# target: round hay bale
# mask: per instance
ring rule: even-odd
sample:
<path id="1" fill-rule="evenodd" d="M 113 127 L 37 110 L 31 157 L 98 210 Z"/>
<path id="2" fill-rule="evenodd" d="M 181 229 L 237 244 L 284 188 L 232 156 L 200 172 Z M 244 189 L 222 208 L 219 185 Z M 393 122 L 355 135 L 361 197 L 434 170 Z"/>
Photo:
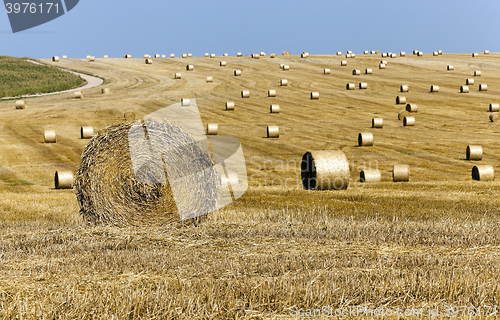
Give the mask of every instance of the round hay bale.
<path id="1" fill-rule="evenodd" d="M 63 59 L 67 59 L 67 55 L 63 55 L 62 58 Z"/>
<path id="2" fill-rule="evenodd" d="M 102 88 L 101 91 L 102 94 L 110 94 L 110 88 Z"/>
<path id="3" fill-rule="evenodd" d="M 73 172 L 69 171 L 56 171 L 55 174 L 54 179 L 55 189 L 72 189 L 74 184 L 74 179 Z"/>
<path id="4" fill-rule="evenodd" d="M 234 102 L 230 101 L 232 102 L 226 102 L 225 104 L 226 110 L 235 110 L 235 106 Z"/>
<path id="5" fill-rule="evenodd" d="M 439 92 L 439 86 L 437 85 L 431 85 L 430 90 L 430 92 Z"/>
<path id="6" fill-rule="evenodd" d="M 473 167 L 472 172 L 472 179 L 478 181 L 493 181 L 494 179 L 494 168 L 490 165 L 477 165 Z"/>
<path id="7" fill-rule="evenodd" d="M 352 54 L 352 50 L 347 50 L 346 53 L 348 54 Z"/>
<path id="8" fill-rule="evenodd" d="M 310 99 L 319 99 L 319 92 L 311 92 L 310 95 Z"/>
<path id="9" fill-rule="evenodd" d="M 369 183 L 380 182 L 381 180 L 381 172 L 378 170 L 373 169 L 371 170 L 362 170 L 360 173 L 360 182 L 365 183 Z"/>
<path id="10" fill-rule="evenodd" d="M 498 120 L 499 118 L 499 112 L 493 112 L 495 113 L 491 113 L 489 116 L 489 118 L 490 122 L 494 122 Z"/>
<path id="11" fill-rule="evenodd" d="M 479 55 L 479 53 L 472 53 L 472 57 L 478 57 Z"/>
<path id="12" fill-rule="evenodd" d="M 372 128 L 383 128 L 383 118 L 372 118 Z"/>
<path id="13" fill-rule="evenodd" d="M 283 71 L 288 71 L 289 69 L 289 65 L 283 65 Z"/>
<path id="14" fill-rule="evenodd" d="M 154 57 L 158 59 L 159 57 L 160 59 L 160 54 L 155 54 Z"/>
<path id="15" fill-rule="evenodd" d="M 330 74 L 331 73 L 330 69 L 326 68 L 324 70 L 324 74 Z"/>
<path id="16" fill-rule="evenodd" d="M 193 71 L 194 70 L 194 66 L 192 65 L 187 65 L 186 68 L 187 71 Z"/>
<path id="17" fill-rule="evenodd" d="M 83 95 L 81 91 L 74 91 L 73 96 L 74 99 L 83 99 Z"/>
<path id="18" fill-rule="evenodd" d="M 417 50 L 413 50 L 413 55 L 417 55 L 419 51 Z"/>
<path id="19" fill-rule="evenodd" d="M 483 155 L 483 151 L 481 146 L 475 145 L 468 145 L 466 149 L 466 159 L 469 161 L 478 161 L 482 160 Z"/>
<path id="20" fill-rule="evenodd" d="M 276 90 L 272 89 L 269 89 L 268 92 L 268 97 L 276 97 Z"/>
<path id="21" fill-rule="evenodd" d="M 352 54 L 347 53 L 346 55 L 345 53 L 345 58 L 351 58 L 352 56 Z"/>
<path id="22" fill-rule="evenodd" d="M 132 56 L 128 54 L 124 55 L 124 57 L 125 59 L 132 58 Z"/>
<path id="23" fill-rule="evenodd" d="M 175 73 L 174 75 L 174 79 L 181 79 L 182 75 L 181 77 L 181 73 Z"/>
<path id="24" fill-rule="evenodd" d="M 280 109 L 279 105 L 277 104 L 273 104 L 271 105 L 270 106 L 270 113 L 279 113 Z"/>
<path id="25" fill-rule="evenodd" d="M 260 52 L 260 56 L 266 56 L 266 53 L 264 52 Z"/>
<path id="26" fill-rule="evenodd" d="M 373 73 L 372 69 L 368 68 L 366 69 L 365 70 L 365 74 L 372 74 Z"/>
<path id="27" fill-rule="evenodd" d="M 146 59 L 150 58 L 152 57 L 148 54 L 145 54 L 144 57 Z"/>
<path id="28" fill-rule="evenodd" d="M 241 76 L 241 72 L 242 74 L 241 70 L 234 70 L 234 76 Z"/>
<path id="29" fill-rule="evenodd" d="M 164 225 L 181 220 L 180 214 L 177 208 L 182 207 L 183 212 L 210 212 L 216 208 L 216 191 L 221 182 L 217 171 L 204 168 L 212 168 L 212 161 L 209 154 L 195 141 L 191 135 L 182 129 L 169 123 L 158 120 L 147 121 L 147 127 L 140 127 L 136 130 L 138 124 L 128 123 L 110 126 L 99 132 L 87 145 L 83 152 L 80 166 L 76 175 L 75 188 L 81 214 L 87 222 L 98 224 L 125 225 Z M 137 143 L 136 136 L 145 139 L 145 128 L 149 137 L 159 137 L 161 143 L 155 145 L 155 152 L 151 152 L 151 145 L 147 143 Z M 189 177 L 188 183 L 180 183 L 179 180 L 169 181 L 171 175 L 178 177 Z M 137 159 L 141 159 L 142 166 L 137 165 Z M 162 155 L 159 161 L 156 155 Z"/>
<path id="30" fill-rule="evenodd" d="M 92 126 L 82 126 L 80 131 L 81 133 L 81 139 L 89 139 L 93 137 L 94 131 Z"/>
<path id="31" fill-rule="evenodd" d="M 92 56 L 88 55 L 86 57 L 87 60 L 91 58 L 90 57 Z M 125 58 L 125 57 L 124 56 L 124 58 Z"/>
<path id="32" fill-rule="evenodd" d="M 406 55 L 406 53 L 402 51 L 401 50 L 400 55 L 401 57 L 405 57 Z"/>
<path id="33" fill-rule="evenodd" d="M 95 56 L 91 56 L 88 60 L 90 61 L 88 62 L 95 62 Z"/>
<path id="34" fill-rule="evenodd" d="M 166 55 L 162 55 L 161 58 L 166 58 Z"/>
<path id="35" fill-rule="evenodd" d="M 228 57 L 228 53 L 223 53 L 224 58 L 225 57 Z"/>
<path id="36" fill-rule="evenodd" d="M 286 51 L 282 52 L 282 55 L 285 56 L 289 56 L 290 54 L 290 52 L 289 51 Z"/>
<path id="37" fill-rule="evenodd" d="M 308 54 L 302 53 L 301 56 L 301 58 L 307 58 L 308 56 Z"/>
<path id="38" fill-rule="evenodd" d="M 357 86 L 353 83 L 347 83 L 346 86 L 346 90 L 354 90 L 356 87 Z"/>
<path id="39" fill-rule="evenodd" d="M 479 84 L 479 91 L 487 91 L 487 85 L 485 84 Z"/>
<path id="40" fill-rule="evenodd" d="M 187 58 L 188 57 L 186 53 L 183 53 L 182 56 L 182 58 Z"/>
<path id="41" fill-rule="evenodd" d="M 359 83 L 359 89 L 367 89 L 367 83 L 363 82 Z"/>
<path id="42" fill-rule="evenodd" d="M 438 54 L 441 55 L 443 54 L 443 51 L 442 50 L 438 50 Z"/>
<path id="43" fill-rule="evenodd" d="M 484 50 L 484 54 L 489 54 L 489 50 Z"/>
<path id="44" fill-rule="evenodd" d="M 26 108 L 26 104 L 25 100 L 17 100 L 15 103 L 15 109 L 24 109 Z"/>
<path id="45" fill-rule="evenodd" d="M 377 51 L 373 50 L 369 53 L 372 54 L 376 54 L 376 52 Z"/>
<path id="46" fill-rule="evenodd" d="M 489 112 L 499 112 L 500 110 L 500 105 L 497 103 L 490 103 L 489 106 Z"/>
<path id="47" fill-rule="evenodd" d="M 450 65 L 448 65 L 447 68 L 448 71 L 450 71 L 454 70 L 454 66 Z"/>
<path id="48" fill-rule="evenodd" d="M 369 53 L 369 51 L 368 50 L 364 50 L 363 54 L 364 52 L 364 55 L 368 55 Z"/>
<path id="49" fill-rule="evenodd" d="M 211 76 L 207 76 L 206 81 L 208 83 L 212 83 L 213 81 L 213 77 Z"/>
<path id="50" fill-rule="evenodd" d="M 220 66 L 225 67 L 226 66 L 226 62 L 224 61 L 220 61 Z"/>
<path id="51" fill-rule="evenodd" d="M 136 115 L 133 111 L 129 110 L 124 113 L 124 119 L 127 121 L 131 122 L 136 120 Z"/>
<path id="52" fill-rule="evenodd" d="M 206 56 L 204 57 L 209 57 L 211 55 L 208 53 L 203 54 Z"/>
<path id="53" fill-rule="evenodd" d="M 241 93 L 241 97 L 244 98 L 249 98 L 250 93 L 249 90 L 242 90 Z"/>
<path id="54" fill-rule="evenodd" d="M 171 53 L 173 54 L 170 54 L 170 58 L 175 58 L 175 54 Z"/>
<path id="55" fill-rule="evenodd" d="M 402 121 L 403 121 L 404 118 L 410 116 L 410 113 L 409 112 L 405 110 L 401 110 L 398 114 L 398 119 Z"/>
<path id="56" fill-rule="evenodd" d="M 47 143 L 55 143 L 57 142 L 57 138 L 55 130 L 45 130 L 44 133 L 44 142 Z"/>
<path id="57" fill-rule="evenodd" d="M 342 60 L 340 64 L 342 66 L 347 66 L 347 61 L 346 60 Z"/>
<path id="58" fill-rule="evenodd" d="M 145 64 L 152 64 L 153 62 L 154 61 L 150 58 L 146 58 L 148 59 L 145 59 Z"/>
<path id="59" fill-rule="evenodd" d="M 409 92 L 409 86 L 407 85 L 401 85 L 400 88 L 400 92 Z"/>
<path id="60" fill-rule="evenodd" d="M 386 69 L 386 65 L 384 64 L 379 64 L 379 69 Z"/>
<path id="61" fill-rule="evenodd" d="M 192 54 L 190 53 L 188 53 L 188 57 L 192 57 Z"/>
<path id="62" fill-rule="evenodd" d="M 469 87 L 467 86 L 461 86 L 460 88 L 460 92 L 463 93 L 469 93 Z"/>
<path id="63" fill-rule="evenodd" d="M 352 72 L 353 75 L 360 75 L 361 74 L 361 70 L 354 69 Z"/>
<path id="64" fill-rule="evenodd" d="M 341 151 L 332 151 L 327 150 L 323 151 L 308 151 L 303 155 L 301 163 L 301 178 L 304 190 L 346 190 L 349 185 L 350 174 L 349 169 L 349 163 L 345 154 Z"/>
<path id="65" fill-rule="evenodd" d="M 363 146 L 373 146 L 374 142 L 373 135 L 371 132 L 366 132 L 362 133 L 359 133 L 358 136 L 358 144 L 360 147 Z"/>
<path id="66" fill-rule="evenodd" d="M 218 131 L 218 124 L 210 123 L 207 124 L 206 133 L 208 135 L 217 135 Z"/>
<path id="67" fill-rule="evenodd" d="M 53 56 L 52 59 L 53 62 L 59 62 L 59 60 L 60 60 L 58 56 Z"/>
<path id="68" fill-rule="evenodd" d="M 268 126 L 267 129 L 267 138 L 279 138 L 279 127 L 277 126 Z"/>
<path id="69" fill-rule="evenodd" d="M 474 81 L 475 83 L 474 79 L 466 79 L 466 85 L 474 85 Z"/>
<path id="70" fill-rule="evenodd" d="M 237 52 L 237 57 L 242 57 L 242 53 L 241 52 Z"/>
<path id="71" fill-rule="evenodd" d="M 417 54 L 417 56 L 423 56 L 424 55 L 422 51 L 419 51 Z"/>
<path id="72" fill-rule="evenodd" d="M 436 51 L 434 51 L 433 54 L 433 56 L 437 56 L 440 54 Z"/>
<path id="73" fill-rule="evenodd" d="M 387 53 L 382 53 L 381 56 L 382 57 L 384 58 L 387 57 Z"/>
<path id="74" fill-rule="evenodd" d="M 393 168 L 393 182 L 408 182 L 409 180 L 409 166 L 407 165 L 394 165 Z"/>
<path id="75" fill-rule="evenodd" d="M 396 99 L 396 104 L 406 104 L 406 97 L 402 96 L 397 96 Z"/>
<path id="76" fill-rule="evenodd" d="M 474 71 L 474 76 L 481 76 L 481 71 L 476 71 L 478 70 Z"/>
<path id="77" fill-rule="evenodd" d="M 382 60 L 381 59 L 380 64 L 384 64 L 387 65 L 387 61 L 386 60 Z"/>
<path id="78" fill-rule="evenodd" d="M 181 98 L 181 106 L 190 106 L 190 99 L 185 98 Z"/>
<path id="79" fill-rule="evenodd" d="M 415 118 L 411 116 L 408 116 L 403 118 L 403 126 L 414 126 L 415 124 Z"/>
<path id="80" fill-rule="evenodd" d="M 288 80 L 286 79 L 281 79 L 280 81 L 280 85 L 283 86 L 288 86 Z"/>
<path id="81" fill-rule="evenodd" d="M 260 59 L 260 54 L 258 54 L 254 53 L 253 55 L 252 53 L 252 58 L 256 59 Z"/>
<path id="82" fill-rule="evenodd" d="M 397 54 L 395 53 L 393 53 L 389 56 L 392 58 L 397 58 Z"/>
<path id="83" fill-rule="evenodd" d="M 340 52 L 339 50 L 337 53 L 337 56 L 341 56 L 342 54 L 341 50 Z"/>

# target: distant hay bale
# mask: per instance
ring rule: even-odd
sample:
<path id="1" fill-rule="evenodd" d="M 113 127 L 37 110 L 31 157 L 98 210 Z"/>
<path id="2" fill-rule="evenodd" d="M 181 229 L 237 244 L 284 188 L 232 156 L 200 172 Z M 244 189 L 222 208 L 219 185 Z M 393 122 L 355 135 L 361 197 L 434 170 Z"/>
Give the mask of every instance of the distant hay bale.
<path id="1" fill-rule="evenodd" d="M 369 53 L 369 51 L 368 50 L 364 50 L 363 54 L 364 52 L 364 55 L 368 55 Z"/>
<path id="2" fill-rule="evenodd" d="M 56 171 L 55 174 L 54 179 L 55 189 L 72 189 L 74 184 L 74 179 L 73 172 L 69 171 Z"/>
<path id="3" fill-rule="evenodd" d="M 414 126 L 415 124 L 415 118 L 411 116 L 408 116 L 403 118 L 403 126 Z"/>
<path id="4" fill-rule="evenodd" d="M 441 55 L 443 54 L 443 51 L 442 50 L 438 50 L 438 54 Z"/>
<path id="5" fill-rule="evenodd" d="M 359 89 L 367 89 L 367 83 L 363 82 L 360 82 L 358 86 Z"/>
<path id="6" fill-rule="evenodd" d="M 128 58 L 132 58 L 132 56 L 128 54 L 124 55 L 124 58 L 127 59 Z"/>
<path id="7" fill-rule="evenodd" d="M 185 53 L 183 53 L 182 56 L 182 58 L 186 58 L 189 56 Z"/>
<path id="8" fill-rule="evenodd" d="M 205 57 L 209 57 L 211 55 L 209 53 L 205 53 L 204 55 Z"/>
<path id="9" fill-rule="evenodd" d="M 364 132 L 358 134 L 358 144 L 360 147 L 363 146 L 373 146 L 374 142 L 373 134 L 370 132 Z"/>
<path id="10" fill-rule="evenodd" d="M 486 84 L 479 84 L 479 91 L 487 91 L 487 89 L 488 89 Z"/>
<path id="11" fill-rule="evenodd" d="M 469 87 L 467 86 L 461 86 L 460 88 L 460 92 L 463 93 L 469 93 Z"/>
<path id="12" fill-rule="evenodd" d="M 280 69 L 283 69 L 284 64 L 280 64 L 279 67 L 280 65 Z"/>
<path id="13" fill-rule="evenodd" d="M 280 106 L 276 104 L 272 104 L 271 106 L 270 104 L 270 113 L 279 113 L 280 111 Z"/>
<path id="14" fill-rule="evenodd" d="M 411 115 L 410 114 L 409 112 L 405 110 L 401 110 L 398 114 L 398 119 L 402 121 L 404 121 L 402 120 L 406 117 Z"/>
<path id="15" fill-rule="evenodd" d="M 500 105 L 497 103 L 490 103 L 489 106 L 489 112 L 499 112 L 500 110 Z"/>
<path id="16" fill-rule="evenodd" d="M 44 133 L 44 142 L 47 143 L 55 143 L 57 142 L 57 138 L 55 130 L 45 130 Z"/>
<path id="17" fill-rule="evenodd" d="M 210 123 L 207 124 L 206 133 L 208 135 L 217 135 L 218 131 L 218 124 Z"/>
<path id="18" fill-rule="evenodd" d="M 277 126 L 268 126 L 267 129 L 267 138 L 279 138 L 279 127 Z"/>
<path id="19" fill-rule="evenodd" d="M 289 65 L 283 65 L 283 71 L 288 71 L 290 69 Z"/>
<path id="20" fill-rule="evenodd" d="M 380 182 L 381 180 L 381 173 L 380 171 L 375 169 L 370 169 L 372 170 L 362 170 L 360 173 L 360 182 L 365 183 L 371 183 Z"/>
<path id="21" fill-rule="evenodd" d="M 349 168 L 349 163 L 344 153 L 340 151 L 308 151 L 303 155 L 301 163 L 301 178 L 304 190 L 345 190 L 348 188 L 350 175 Z"/>
<path id="22" fill-rule="evenodd" d="M 419 51 L 417 50 L 413 50 L 413 55 L 417 55 Z"/>
<path id="23" fill-rule="evenodd" d="M 234 76 L 241 76 L 241 72 L 242 74 L 241 70 L 234 70 Z"/>
<path id="24" fill-rule="evenodd" d="M 145 54 L 144 57 L 146 59 L 148 59 L 152 57 L 148 54 Z"/>
<path id="25" fill-rule="evenodd" d="M 154 61 L 150 58 L 146 59 L 145 58 L 145 63 L 148 64 L 152 64 L 153 62 Z"/>
<path id="26" fill-rule="evenodd" d="M 340 64 L 342 66 L 347 66 L 347 61 L 346 60 L 342 60 Z"/>
<path id="27" fill-rule="evenodd" d="M 187 71 L 193 71 L 194 70 L 194 66 L 192 65 L 187 65 L 186 68 Z"/>
<path id="28" fill-rule="evenodd" d="M 400 92 L 409 92 L 409 86 L 407 85 L 401 85 L 400 88 Z"/>
<path id="29" fill-rule="evenodd" d="M 174 75 L 174 79 L 181 79 L 182 75 L 181 77 L 181 73 L 175 73 Z"/>
<path id="30" fill-rule="evenodd" d="M 484 53 L 485 54 L 489 54 L 489 50 L 484 50 L 483 54 Z"/>
<path id="31" fill-rule="evenodd" d="M 58 56 L 53 56 L 52 59 L 53 62 L 59 62 L 59 60 L 60 60 Z"/>
<path id="32" fill-rule="evenodd" d="M 489 118 L 490 122 L 494 122 L 498 121 L 499 117 L 499 112 L 493 112 L 495 113 L 491 113 L 489 116 Z"/>
<path id="33" fill-rule="evenodd" d="M 276 97 L 276 90 L 272 89 L 269 89 L 268 92 L 268 97 Z"/>
<path id="34" fill-rule="evenodd" d="M 383 128 L 383 118 L 372 118 L 372 128 Z"/>
<path id="35" fill-rule="evenodd" d="M 285 56 L 289 56 L 290 54 L 290 52 L 289 51 L 286 51 L 282 52 L 282 55 Z"/>
<path id="36" fill-rule="evenodd" d="M 237 57 L 242 57 L 242 53 L 241 52 L 237 52 Z"/>
<path id="37" fill-rule="evenodd" d="M 447 68 L 448 71 L 450 71 L 454 70 L 454 66 L 450 65 L 448 65 Z"/>
<path id="38" fill-rule="evenodd" d="M 397 54 L 395 53 L 393 53 L 389 56 L 392 58 L 397 58 Z"/>
<path id="39" fill-rule="evenodd" d="M 474 85 L 474 81 L 475 83 L 474 79 L 466 79 L 466 85 Z"/>
<path id="40" fill-rule="evenodd" d="M 346 90 L 355 90 L 356 86 L 354 83 L 347 83 L 346 86 Z"/>
<path id="41" fill-rule="evenodd" d="M 381 56 L 382 57 L 384 58 L 387 57 L 387 53 L 382 53 Z"/>
<path id="42" fill-rule="evenodd" d="M 26 104 L 25 100 L 17 100 L 15 103 L 15 109 L 24 109 L 26 108 Z"/>
<path id="43" fill-rule="evenodd" d="M 286 79 L 281 79 L 280 81 L 280 85 L 283 86 L 288 86 L 288 80 Z"/>
<path id="44" fill-rule="evenodd" d="M 472 57 L 478 57 L 479 55 L 479 53 L 472 53 Z"/>
<path id="45" fill-rule="evenodd" d="M 380 64 L 384 64 L 387 65 L 387 61 L 386 60 L 382 60 L 381 59 Z"/>
<path id="46" fill-rule="evenodd" d="M 319 99 L 319 92 L 311 92 L 310 95 L 310 99 Z"/>
<path id="47" fill-rule="evenodd" d="M 422 51 L 419 51 L 417 54 L 417 56 L 423 56 L 424 55 Z"/>
<path id="48" fill-rule="evenodd" d="M 81 91 L 74 91 L 73 95 L 73 99 L 83 99 L 83 95 Z"/>
<path id="49" fill-rule="evenodd" d="M 251 58 L 252 57 L 254 59 L 260 59 L 260 54 L 254 54 L 256 53 L 252 54 Z"/>
<path id="50" fill-rule="evenodd" d="M 324 74 L 330 74 L 330 69 L 326 68 L 324 70 Z"/>
<path id="51" fill-rule="evenodd" d="M 190 53 L 188 53 L 188 57 L 192 57 L 192 54 Z"/>
<path id="52" fill-rule="evenodd" d="M 411 113 L 416 113 L 418 109 L 418 106 L 415 104 L 408 103 L 406 106 L 406 110 Z"/>
<path id="53" fill-rule="evenodd" d="M 341 50 L 340 52 L 339 50 L 336 54 L 338 55 L 336 56 L 341 56 L 342 54 Z"/>
<path id="54" fill-rule="evenodd" d="M 67 55 L 63 55 L 62 58 L 63 59 L 67 59 Z"/>
<path id="55" fill-rule="evenodd" d="M 352 50 L 347 50 L 346 53 L 348 54 L 352 54 Z"/>
<path id="56" fill-rule="evenodd" d="M 166 55 L 162 55 L 161 58 L 166 58 Z"/>
<path id="57" fill-rule="evenodd" d="M 220 66 L 226 66 L 226 62 L 224 61 L 220 61 Z"/>
<path id="58" fill-rule="evenodd" d="M 368 68 L 366 69 L 365 70 L 365 74 L 372 74 L 373 73 L 372 69 Z"/>
<path id="59" fill-rule="evenodd" d="M 401 57 L 405 57 L 406 55 L 407 54 L 403 51 L 401 51 L 400 54 Z"/>
<path id="60" fill-rule="evenodd" d="M 250 93 L 249 90 L 242 90 L 241 93 L 241 97 L 244 98 L 249 98 Z"/>
<path id="61" fill-rule="evenodd" d="M 110 93 L 110 88 L 102 88 L 101 91 L 102 94 L 110 94 L 111 92 Z"/>
<path id="62" fill-rule="evenodd" d="M 440 54 L 436 51 L 434 51 L 433 54 L 433 56 L 437 56 Z"/>
<path id="63" fill-rule="evenodd" d="M 173 54 L 170 54 L 170 58 L 175 58 L 175 54 L 171 53 Z"/>
<path id="64" fill-rule="evenodd" d="M 386 69 L 386 65 L 384 64 L 379 64 L 379 69 Z"/>
<path id="65" fill-rule="evenodd" d="M 108 55 L 104 55 L 103 57 L 104 59 L 108 59 L 110 57 Z"/>
<path id="66" fill-rule="evenodd" d="M 308 54 L 302 53 L 301 56 L 301 58 L 307 58 L 308 56 Z"/>
<path id="67" fill-rule="evenodd" d="M 160 58 L 160 54 L 155 54 L 154 57 L 156 58 Z"/>
<path id="68" fill-rule="evenodd" d="M 91 57 L 87 60 L 90 62 L 95 62 L 95 56 L 89 56 Z"/>
<path id="69" fill-rule="evenodd" d="M 478 181 L 493 181 L 494 179 L 494 168 L 490 165 L 477 165 L 473 167 L 472 172 L 472 179 Z"/>
<path id="70" fill-rule="evenodd" d="M 260 52 L 260 56 L 266 56 L 266 53 L 264 52 Z"/>
<path id="71" fill-rule="evenodd" d="M 481 71 L 474 71 L 474 76 L 481 76 Z"/>
<path id="72" fill-rule="evenodd" d="M 234 102 L 230 101 L 231 102 L 226 102 L 225 105 L 226 110 L 235 110 L 235 106 Z"/>
<path id="73" fill-rule="evenodd" d="M 353 56 L 351 54 L 347 53 L 346 55 L 345 53 L 345 58 L 350 58 Z"/>
<path id="74" fill-rule="evenodd" d="M 94 131 L 92 126 L 83 126 L 80 128 L 81 138 L 82 139 L 89 139 L 93 137 Z"/>
<path id="75" fill-rule="evenodd" d="M 483 155 L 483 151 L 481 146 L 475 145 L 468 145 L 466 149 L 466 159 L 469 161 L 478 161 L 482 160 Z"/>
<path id="76" fill-rule="evenodd" d="M 211 76 L 207 76 L 206 79 L 207 84 L 208 83 L 212 83 L 213 81 L 213 77 Z"/>
<path id="77" fill-rule="evenodd" d="M 409 166 L 407 165 L 394 165 L 393 168 L 393 182 L 408 182 L 409 180 Z"/>
<path id="78" fill-rule="evenodd" d="M 396 104 L 406 104 L 406 97 L 402 96 L 397 96 L 396 99 Z"/>
<path id="79" fill-rule="evenodd" d="M 127 121 L 131 122 L 136 120 L 136 115 L 133 111 L 129 110 L 124 113 L 124 119 Z"/>
<path id="80" fill-rule="evenodd" d="M 360 75 L 361 74 L 361 70 L 354 69 L 352 72 L 353 75 Z"/>
<path id="81" fill-rule="evenodd" d="M 439 92 L 439 86 L 437 85 L 431 85 L 430 90 L 430 92 Z"/>
<path id="82" fill-rule="evenodd" d="M 181 106 L 190 106 L 190 99 L 186 98 L 181 98 Z"/>

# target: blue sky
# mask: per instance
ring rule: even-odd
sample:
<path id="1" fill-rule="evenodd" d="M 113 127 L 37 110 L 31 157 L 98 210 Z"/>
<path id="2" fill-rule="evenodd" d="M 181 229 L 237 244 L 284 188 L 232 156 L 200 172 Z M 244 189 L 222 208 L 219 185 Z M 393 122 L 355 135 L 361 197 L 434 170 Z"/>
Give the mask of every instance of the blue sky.
<path id="1" fill-rule="evenodd" d="M 49 58 L 55 55 L 66 55 L 70 58 L 85 58 L 86 55 L 120 57 L 127 53 L 140 58 L 146 53 L 152 54 L 189 53 L 202 56 L 205 52 L 221 54 L 226 52 L 233 56 L 240 50 L 244 55 L 262 51 L 267 53 L 289 51 L 295 55 L 307 50 L 311 54 L 330 54 L 340 51 L 352 50 L 361 54 L 363 50 L 402 51 L 411 52 L 414 48 L 428 53 L 440 49 L 447 53 L 467 53 L 487 50 L 500 52 L 500 30 L 498 19 L 500 12 L 500 0 L 466 1 L 390 0 L 378 1 L 362 0 L 324 1 L 316 0 L 308 1 L 286 0 L 264 1 L 258 0 L 234 1 L 210 0 L 177 1 L 157 0 L 142 1 L 122 0 L 80 0 L 79 4 L 71 11 L 57 19 L 32 29 L 13 34 L 5 10 L 0 15 L 0 55 L 25 56 L 36 58 Z"/>

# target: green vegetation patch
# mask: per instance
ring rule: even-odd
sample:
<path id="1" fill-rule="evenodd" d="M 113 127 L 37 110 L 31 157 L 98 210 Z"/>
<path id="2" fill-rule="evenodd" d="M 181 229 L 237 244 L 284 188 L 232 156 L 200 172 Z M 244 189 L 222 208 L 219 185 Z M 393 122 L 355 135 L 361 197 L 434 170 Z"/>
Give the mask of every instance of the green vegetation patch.
<path id="1" fill-rule="evenodd" d="M 0 56 L 0 97 L 14 97 L 23 95 L 27 95 L 60 91 L 71 89 L 82 85 L 85 80 L 78 76 L 71 73 L 60 70 L 56 68 L 43 65 L 39 65 L 26 61 L 29 58 L 18 58 L 6 56 Z"/>

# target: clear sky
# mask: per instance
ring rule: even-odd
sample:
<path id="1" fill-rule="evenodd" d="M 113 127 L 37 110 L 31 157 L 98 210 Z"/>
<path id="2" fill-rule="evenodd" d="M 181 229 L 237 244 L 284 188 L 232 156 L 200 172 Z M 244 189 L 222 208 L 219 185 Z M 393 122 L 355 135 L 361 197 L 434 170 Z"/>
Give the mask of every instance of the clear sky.
<path id="1" fill-rule="evenodd" d="M 312 54 L 332 54 L 339 51 L 351 50 L 357 54 L 365 50 L 375 50 L 396 52 L 418 50 L 428 52 L 440 49 L 447 53 L 463 53 L 480 52 L 487 49 L 493 52 L 500 52 L 499 0 L 466 1 L 462 0 L 397 0 L 341 0 L 301 0 L 274 0 L 269 1 L 257 0 L 198 0 L 186 1 L 150 0 L 146 1 L 130 0 L 82 0 L 74 9 L 57 19 L 29 30 L 13 34 L 5 10 L 0 15 L 0 55 L 23 56 L 38 58 L 67 55 L 71 58 L 84 58 L 88 55 L 118 57 L 128 54 L 140 58 L 146 53 L 150 54 L 191 53 L 196 56 L 209 52 L 219 55 L 226 52 L 233 56 L 239 51 L 246 55 L 262 51 L 268 53 L 287 51 L 296 54 L 306 51 Z"/>

